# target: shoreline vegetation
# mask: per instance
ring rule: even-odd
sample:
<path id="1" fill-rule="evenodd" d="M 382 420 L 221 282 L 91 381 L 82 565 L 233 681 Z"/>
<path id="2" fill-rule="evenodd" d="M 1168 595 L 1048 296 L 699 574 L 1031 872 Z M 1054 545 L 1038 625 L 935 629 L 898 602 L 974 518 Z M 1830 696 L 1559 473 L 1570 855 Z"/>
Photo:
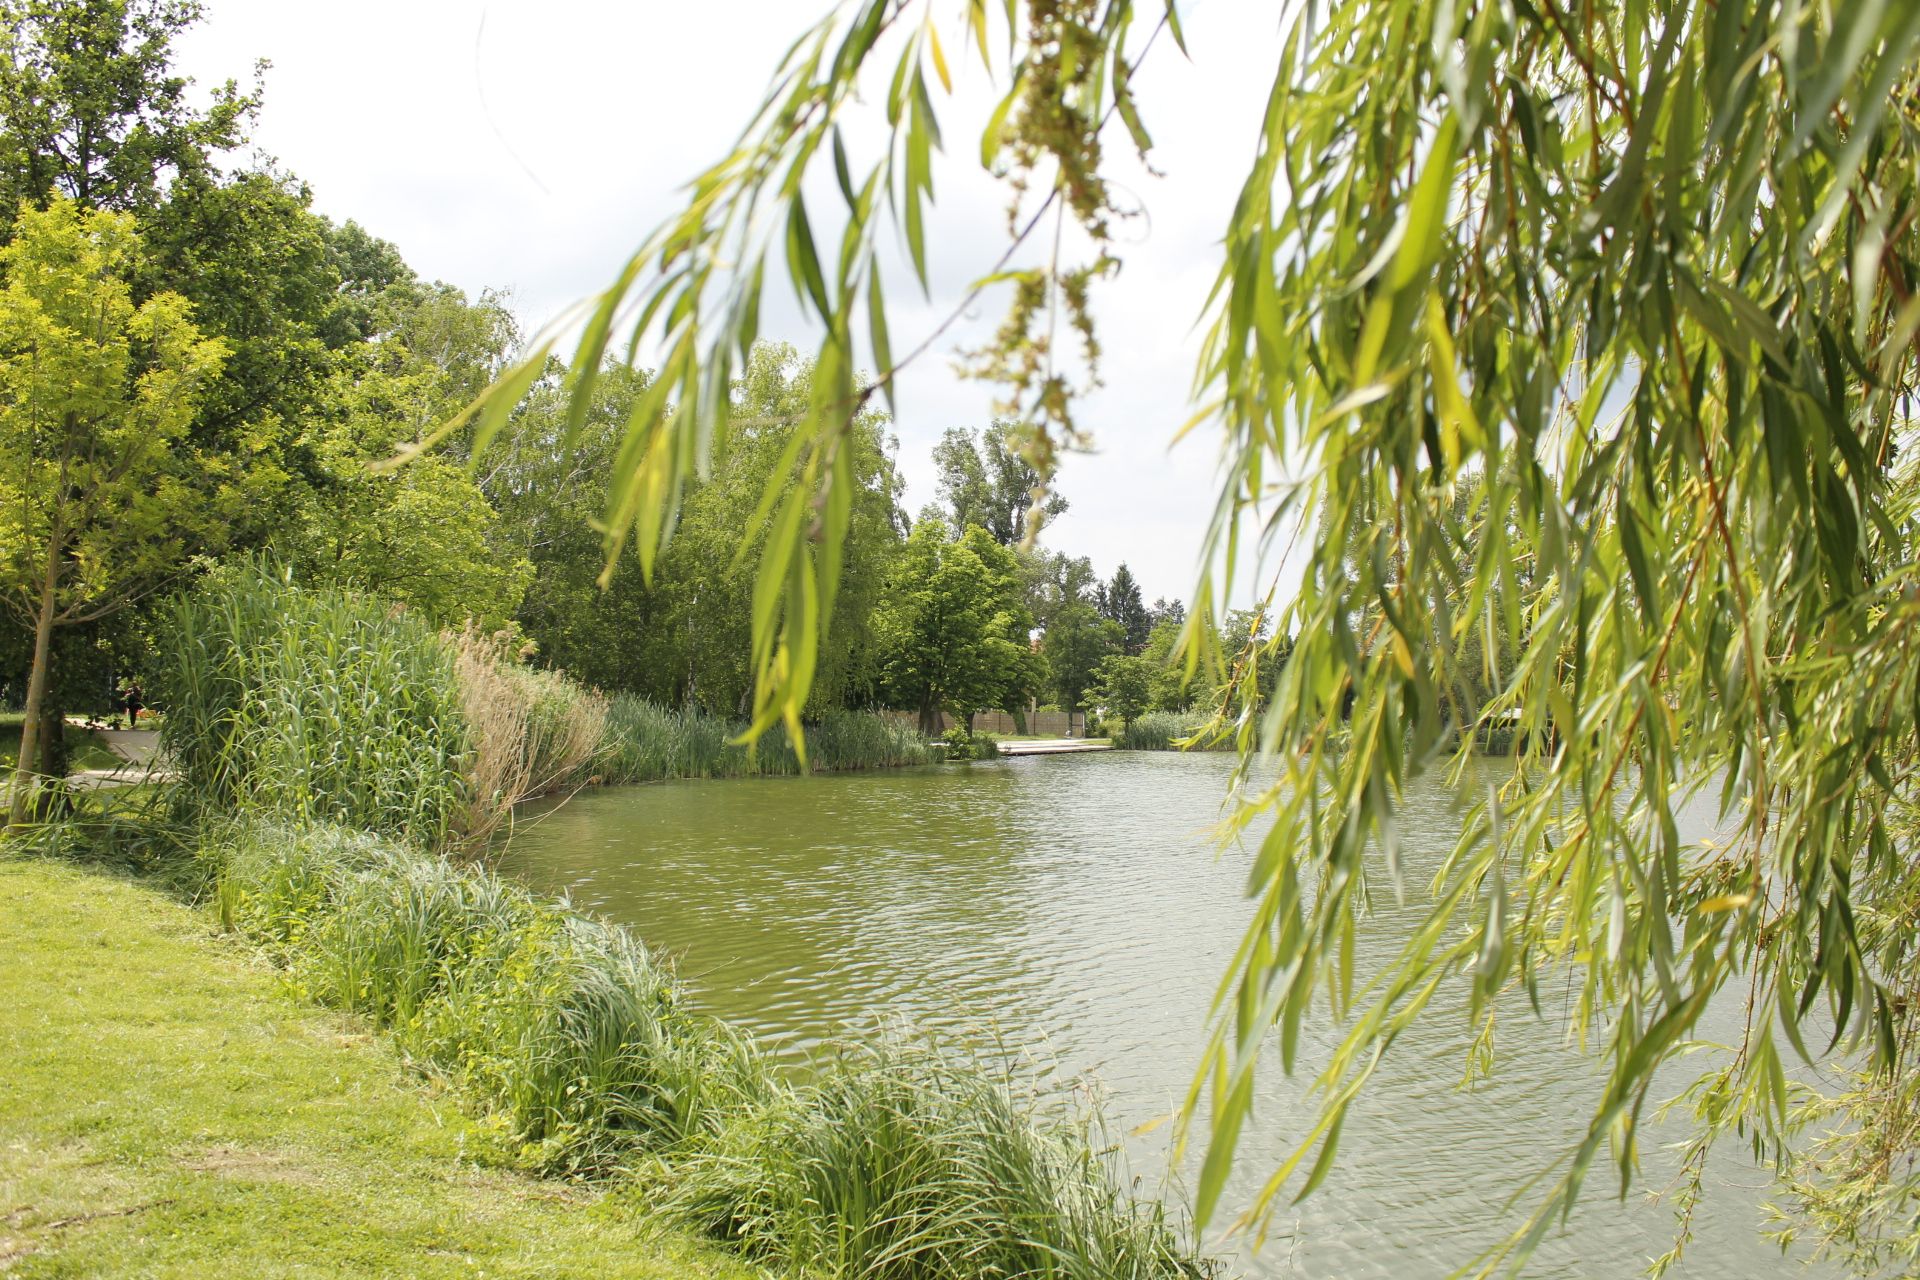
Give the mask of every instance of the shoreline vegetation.
<path id="1" fill-rule="evenodd" d="M 469 859 L 519 786 L 580 775 L 611 722 L 652 749 L 622 766 L 638 774 L 737 763 L 698 722 L 607 699 L 484 652 L 469 636 L 446 641 L 396 613 L 334 593 L 300 591 L 256 572 L 217 582 L 177 606 L 162 639 L 169 669 L 166 738 L 182 782 L 142 806 L 103 802 L 33 836 L 44 854 L 118 858 L 170 882 L 270 959 L 302 1000 L 360 1017 L 412 1066 L 457 1091 L 522 1170 L 583 1181 L 615 1201 L 791 1274 L 961 1280 L 985 1274 L 1077 1280 L 1165 1280 L 1216 1275 L 1176 1209 L 1135 1196 L 1096 1110 L 953 1046 L 891 1038 L 827 1049 L 800 1075 L 774 1069 L 744 1034 L 688 1007 L 671 969 L 626 929 L 539 899 Z M 904 756 L 870 721 L 825 719 L 808 741 L 821 764 Z M 462 662 L 491 671 L 460 688 L 448 676 Z M 475 724 L 476 689 L 499 702 Z M 783 759 L 763 743 L 756 769 Z"/>
<path id="2" fill-rule="evenodd" d="M 409 1072 L 393 1044 L 350 1017 L 289 999 L 283 977 L 216 932 L 208 913 L 179 903 L 155 875 L 0 853 L 0 983 L 10 1013 L 0 1031 L 0 1201 L 0 1272 L 12 1277 L 94 1276 L 307 1278 L 403 1275 L 423 1280 L 589 1275 L 617 1280 L 754 1280 L 765 1273 L 686 1232 L 670 1232 L 595 1185 L 541 1179 L 516 1170 L 499 1134 L 445 1091 Z"/>

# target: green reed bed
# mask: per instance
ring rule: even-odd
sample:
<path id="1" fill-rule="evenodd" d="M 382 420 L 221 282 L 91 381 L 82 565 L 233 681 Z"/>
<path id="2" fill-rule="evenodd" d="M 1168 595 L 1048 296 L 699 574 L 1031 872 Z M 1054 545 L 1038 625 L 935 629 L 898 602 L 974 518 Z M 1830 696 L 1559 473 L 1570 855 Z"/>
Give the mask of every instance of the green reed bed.
<path id="1" fill-rule="evenodd" d="M 797 1274 L 882 1280 L 957 1280 L 980 1276 L 1138 1280 L 1211 1275 L 1162 1206 L 1132 1199 L 1084 1112 L 1025 1090 L 964 1054 L 901 1044 L 838 1048 L 797 1081 L 772 1071 L 748 1041 L 717 1020 L 689 1011 L 671 973 L 625 930 L 540 901 L 486 871 L 338 828 L 230 822 L 211 827 L 199 846 L 222 920 L 264 948 L 303 997 L 360 1014 L 392 1035 L 410 1059 L 460 1085 L 516 1143 L 527 1165 L 559 1173 L 627 1170 L 637 1195 L 705 1233 Z"/>
<path id="2" fill-rule="evenodd" d="M 471 742 L 459 710 L 452 653 L 432 632 L 406 615 L 341 593 L 298 589 L 253 565 L 222 571 L 206 588 L 172 602 L 164 616 L 156 693 L 168 710 L 162 743 L 190 794 L 219 809 L 242 809 L 298 821 L 324 821 L 384 833 L 432 848 L 452 838 L 468 793 L 464 775 Z"/>
<path id="3" fill-rule="evenodd" d="M 783 728 L 768 731 L 752 749 L 737 741 L 745 726 L 693 708 L 668 708 L 631 695 L 615 695 L 608 705 L 606 746 L 595 767 L 602 780 L 612 783 L 644 782 L 680 778 L 711 778 L 797 774 L 801 767 Z M 809 768 L 815 771 L 874 769 L 923 764 L 937 758 L 933 749 L 910 727 L 874 713 L 833 711 L 805 729 Z"/>
<path id="4" fill-rule="evenodd" d="M 1201 750 L 1230 745 L 1201 739 L 1189 742 L 1202 732 L 1210 722 L 1209 717 L 1189 713 L 1151 712 L 1138 717 L 1111 737 L 1114 749 L 1150 751 Z"/>

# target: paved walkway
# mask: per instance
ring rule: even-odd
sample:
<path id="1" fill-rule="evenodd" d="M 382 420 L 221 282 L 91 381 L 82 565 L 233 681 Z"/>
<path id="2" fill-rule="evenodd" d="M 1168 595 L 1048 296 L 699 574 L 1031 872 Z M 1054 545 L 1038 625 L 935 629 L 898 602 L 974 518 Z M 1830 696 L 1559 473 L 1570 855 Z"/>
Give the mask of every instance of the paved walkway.
<path id="1" fill-rule="evenodd" d="M 83 790 L 131 785 L 151 781 L 171 781 L 172 772 L 157 766 L 156 759 L 159 743 L 159 733 L 155 730 L 93 730 L 95 737 L 127 763 L 114 768 L 76 771 L 68 775 L 67 785 Z"/>
<path id="2" fill-rule="evenodd" d="M 1068 739 L 1041 739 L 1020 741 L 1002 741 L 999 745 L 1000 753 L 1005 756 L 1044 755 L 1108 751 L 1112 749 L 1110 743 L 1104 740 Z"/>

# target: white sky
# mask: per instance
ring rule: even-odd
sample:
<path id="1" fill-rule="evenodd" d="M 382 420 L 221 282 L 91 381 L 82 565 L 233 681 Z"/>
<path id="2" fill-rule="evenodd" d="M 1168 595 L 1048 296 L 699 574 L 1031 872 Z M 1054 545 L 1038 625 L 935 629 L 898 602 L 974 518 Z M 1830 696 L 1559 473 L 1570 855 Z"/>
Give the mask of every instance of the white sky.
<path id="1" fill-rule="evenodd" d="M 271 61 L 256 145 L 313 187 L 316 209 L 394 242 L 418 272 L 468 290 L 505 289 L 530 332 L 608 281 L 655 223 L 678 208 L 682 183 L 730 149 L 789 42 L 826 9 L 825 0 L 628 0 L 207 0 L 207 20 L 181 42 L 178 65 L 204 85 L 247 76 L 256 57 Z M 1170 436 L 1186 419 L 1198 316 L 1217 269 L 1216 245 L 1246 170 L 1278 53 L 1279 33 L 1270 9 L 1210 3 L 1183 5 L 1191 63 L 1163 36 L 1136 80 L 1161 179 L 1123 158 L 1114 171 L 1147 214 L 1118 228 L 1123 274 L 1096 289 L 1107 385 L 1080 409 L 1097 451 L 1067 459 L 1058 482 L 1072 509 L 1046 533 L 1049 546 L 1090 557 L 1103 576 L 1127 561 L 1148 596 L 1189 596 L 1206 519 L 1215 500 L 1215 441 L 1202 432 L 1169 452 Z M 979 167 L 978 133 L 1000 89 L 986 87 L 978 60 L 965 60 L 957 3 L 942 34 L 957 84 L 952 102 L 935 91 L 948 151 L 936 161 L 936 207 L 928 227 L 934 299 L 923 303 L 903 267 L 889 274 L 894 351 L 908 351 L 1004 247 L 1003 191 Z M 944 427 L 988 422 L 994 389 L 954 376 L 952 348 L 981 342 L 1004 314 L 1005 294 L 994 293 L 902 380 L 896 427 L 910 515 L 935 498 L 930 451 Z M 772 305 L 762 331 L 809 351 L 817 344 L 790 304 Z M 1110 149 L 1131 154 L 1117 127 Z"/>

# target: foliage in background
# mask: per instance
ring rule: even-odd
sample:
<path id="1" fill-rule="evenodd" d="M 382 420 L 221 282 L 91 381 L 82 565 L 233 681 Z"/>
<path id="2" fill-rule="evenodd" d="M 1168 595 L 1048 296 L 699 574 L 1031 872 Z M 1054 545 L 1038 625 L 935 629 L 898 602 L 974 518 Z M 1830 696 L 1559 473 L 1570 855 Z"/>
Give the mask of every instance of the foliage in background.
<path id="1" fill-rule="evenodd" d="M 1683 1204 L 1715 1139 L 1732 1133 L 1784 1167 L 1795 1146 L 1784 1059 L 1857 1060 L 1879 1080 L 1901 1079 L 1920 1040 L 1920 951 L 1913 946 L 1912 846 L 1887 824 L 1920 757 L 1910 409 L 1920 345 L 1916 6 L 1760 0 L 1662 0 L 1616 5 L 1364 2 L 1293 7 L 1247 181 L 1223 220 L 1222 269 L 1206 311 L 1192 422 L 1224 440 L 1224 482 L 1185 639 L 1187 668 L 1226 679 L 1220 723 L 1282 766 L 1235 819 L 1275 818 L 1252 870 L 1256 917 L 1235 960 L 1187 1113 L 1211 1116 L 1199 1210 L 1214 1214 L 1270 1040 L 1288 1071 L 1307 1008 L 1326 995 L 1349 1030 L 1318 1079 L 1323 1114 L 1248 1211 L 1263 1224 L 1285 1187 L 1312 1192 L 1332 1167 L 1343 1120 L 1405 1023 L 1449 980 L 1471 985 L 1475 1072 L 1491 1063 L 1495 996 L 1565 975 L 1578 986 L 1572 1018 L 1608 1064 L 1585 1134 L 1495 1265 L 1516 1260 L 1575 1202 L 1603 1151 L 1622 1187 L 1635 1177 L 1634 1134 L 1659 1068 L 1682 1054 L 1715 994 L 1750 1002 L 1746 1035 L 1699 1089 Z M 848 528 L 833 473 L 851 416 L 942 332 L 895 356 L 877 251 L 882 226 L 904 233 L 915 275 L 929 279 L 923 218 L 950 72 L 941 30 L 965 32 L 1007 92 L 982 129 L 980 160 L 1010 180 L 1010 248 L 958 305 L 1008 283 L 1010 320 L 978 366 L 1017 402 L 1037 469 L 1081 438 L 1053 336 L 1062 326 L 1095 359 L 1091 288 L 1111 267 L 1104 144 L 1151 145 L 1132 78 L 1162 30 L 1181 44 L 1177 7 L 1089 0 L 994 6 L 865 0 L 839 7 L 794 46 L 745 133 L 598 301 L 575 367 L 595 368 L 619 314 L 666 353 L 659 393 L 633 419 L 608 510 L 650 556 L 673 526 L 679 492 L 726 430 L 728 370 L 757 333 L 761 288 L 782 269 L 821 329 L 820 374 L 796 452 L 802 484 L 769 500 L 752 639 L 757 729 L 804 707 Z M 1393 879 L 1396 801 L 1409 780 L 1472 746 L 1462 727 L 1518 707 L 1526 746 L 1508 783 L 1481 799 L 1397 965 L 1357 991 L 1342 963 L 1374 891 Z M 1854 1132 L 1796 1167 L 1802 1202 L 1825 1239 L 1916 1238 L 1901 1162 L 1867 1158 L 1881 1128 L 1904 1133 L 1897 1094 L 1883 1092 Z M 1278 566 L 1296 545 L 1307 567 L 1291 603 L 1253 615 L 1230 662 L 1220 652 L 1224 592 L 1254 555 Z M 1073 222 L 1095 246 L 1091 264 L 1012 265 L 1031 231 Z M 1675 809 L 1707 787 L 1717 794 L 1725 839 L 1684 845 Z M 841 120 L 867 99 L 885 114 L 878 154 L 851 144 Z M 831 170 L 846 211 L 830 225 L 804 199 Z M 845 228 L 823 253 L 813 228 Z"/>
<path id="2" fill-rule="evenodd" d="M 1024 707 L 1039 689 L 1042 667 L 1029 641 L 1032 625 L 1016 556 L 976 525 L 957 533 L 941 519 L 931 517 L 916 524 L 896 562 L 875 628 L 879 631 L 883 692 L 888 703 L 917 711 L 922 734 L 933 736 L 941 712 L 968 723 L 978 711 L 995 707 L 1013 712 Z"/>
<path id="3" fill-rule="evenodd" d="M 730 431 L 707 476 L 690 482 L 682 495 L 679 533 L 646 572 L 632 557 L 606 565 L 592 527 L 605 496 L 605 476 L 617 466 L 628 418 L 657 384 L 648 373 L 610 364 L 594 380 L 594 400 L 579 424 L 569 422 L 562 370 L 552 367 L 481 461 L 483 482 L 501 511 L 506 554 L 527 557 L 536 571 L 521 619 L 546 658 L 580 679 L 675 706 L 691 703 L 724 718 L 744 717 L 751 709 L 750 639 L 754 609 L 753 542 L 740 543 L 766 493 L 792 483 L 792 450 L 813 389 L 815 369 L 790 348 L 762 343 L 751 350 L 733 389 Z M 871 705 L 878 695 L 876 616 L 903 530 L 890 425 L 884 415 L 869 411 L 848 429 L 848 551 L 829 635 L 819 651 L 808 719 L 835 707 Z"/>
<path id="4" fill-rule="evenodd" d="M 947 506 L 943 515 L 954 529 L 980 526 L 1003 547 L 1030 546 L 1049 523 L 1067 510 L 1069 504 L 1062 494 L 1045 490 L 1039 473 L 1021 453 L 1021 433 L 1016 424 L 997 420 L 982 432 L 960 427 L 948 428 L 933 451 L 938 496 Z"/>

